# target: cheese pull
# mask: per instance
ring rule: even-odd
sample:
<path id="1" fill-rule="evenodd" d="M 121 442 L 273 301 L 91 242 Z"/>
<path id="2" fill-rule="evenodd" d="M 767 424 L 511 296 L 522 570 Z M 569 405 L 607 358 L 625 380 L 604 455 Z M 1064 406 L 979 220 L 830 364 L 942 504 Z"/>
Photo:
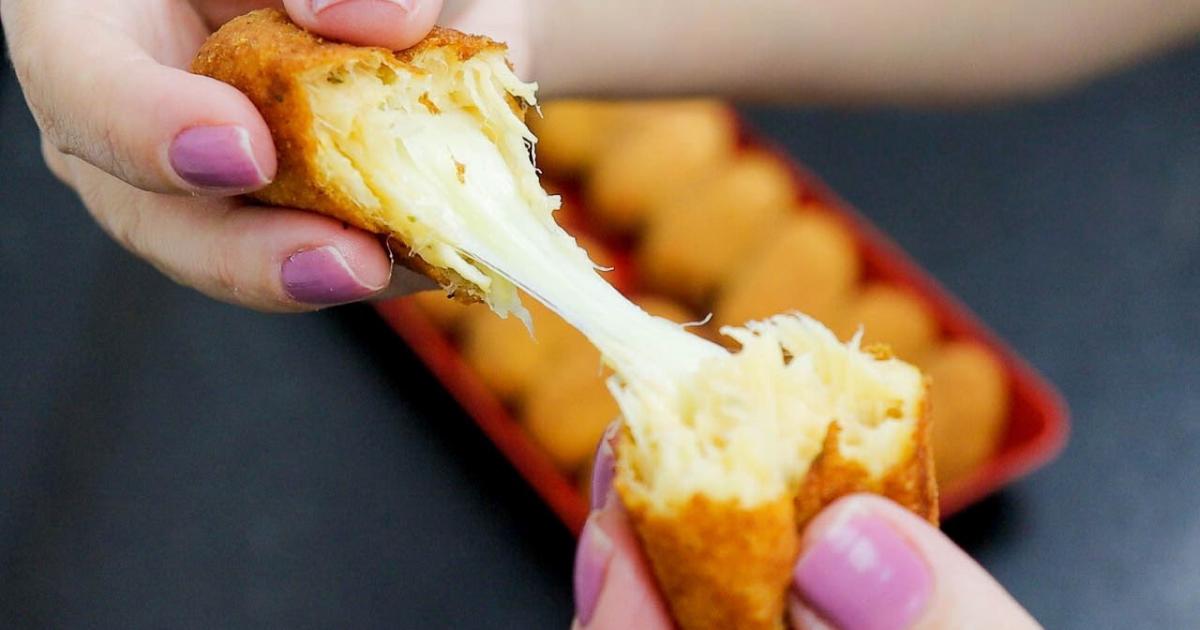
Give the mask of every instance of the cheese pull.
<path id="1" fill-rule="evenodd" d="M 589 339 L 614 373 L 607 383 L 624 419 L 616 482 L 679 624 L 684 628 L 781 628 L 787 569 L 795 559 L 799 527 L 817 508 L 842 494 L 864 490 L 886 493 L 929 519 L 936 519 L 936 493 L 928 454 L 924 380 L 918 370 L 880 351 L 863 351 L 856 340 L 844 345 L 817 321 L 792 313 L 724 331 L 743 346 L 734 354 L 670 321 L 647 314 L 605 282 L 578 243 L 554 222 L 559 199 L 544 192 L 534 165 L 537 141 L 524 122 L 527 110 L 536 106 L 536 85 L 519 80 L 507 62 L 503 44 L 437 27 L 415 47 L 400 52 L 330 43 L 295 27 L 281 11 L 263 9 L 229 22 L 206 42 L 193 64 L 194 71 L 227 82 L 244 92 L 265 116 L 280 156 L 276 181 L 253 196 L 266 203 L 314 210 L 388 237 L 402 250 L 399 261 L 430 276 L 457 298 L 487 303 L 501 317 L 516 316 L 532 327 L 522 292 L 552 309 Z"/>

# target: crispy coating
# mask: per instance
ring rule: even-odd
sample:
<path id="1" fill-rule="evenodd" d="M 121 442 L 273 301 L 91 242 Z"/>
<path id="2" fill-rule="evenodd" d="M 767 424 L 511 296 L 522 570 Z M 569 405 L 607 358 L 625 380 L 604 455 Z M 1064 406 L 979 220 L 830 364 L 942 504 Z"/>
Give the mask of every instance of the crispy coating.
<path id="1" fill-rule="evenodd" d="M 414 47 L 397 53 L 383 48 L 361 47 L 330 42 L 307 32 L 290 21 L 284 12 L 272 8 L 255 11 L 230 21 L 208 39 L 193 61 L 192 71 L 227 83 L 243 92 L 262 114 L 272 134 L 278 156 L 278 169 L 274 181 L 265 188 L 249 196 L 261 203 L 317 211 L 365 230 L 387 235 L 394 232 L 343 193 L 318 164 L 313 112 L 301 78 L 314 70 L 339 68 L 354 64 L 369 68 L 385 65 L 420 72 L 409 64 L 416 55 L 438 48 L 455 49 L 459 59 L 468 59 L 487 49 L 505 50 L 504 46 L 487 38 L 438 27 Z M 412 253 L 408 245 L 395 238 L 390 240 L 397 262 L 428 276 L 446 288 L 465 288 L 466 298 L 476 301 L 483 297 L 456 273 L 429 265 Z"/>
<path id="2" fill-rule="evenodd" d="M 782 628 L 784 600 L 791 569 L 798 552 L 800 527 L 823 506 L 841 494 L 863 490 L 881 492 L 932 520 L 936 520 L 936 498 L 924 420 L 911 458 L 880 479 L 870 479 L 863 468 L 839 456 L 835 427 L 831 427 L 824 450 L 795 494 L 749 508 L 698 496 L 673 514 L 657 513 L 626 490 L 628 481 L 618 475 L 617 486 L 678 622 L 684 628 Z M 330 43 L 301 30 L 277 10 L 262 10 L 231 21 L 204 44 L 193 65 L 193 71 L 229 83 L 246 94 L 268 122 L 279 156 L 279 170 L 272 184 L 252 196 L 262 203 L 318 211 L 366 230 L 388 235 L 395 232 L 349 198 L 318 164 L 314 116 L 301 78 L 313 72 L 345 67 L 406 69 L 415 56 L 435 48 L 451 48 L 461 60 L 503 46 L 487 39 L 438 28 L 412 49 L 400 52 Z M 708 110 L 664 127 L 670 133 L 650 134 L 630 149 L 601 157 L 588 190 L 617 230 L 627 229 L 640 223 L 645 209 L 676 193 L 733 149 L 733 126 L 725 110 Z M 506 400 L 518 400 L 539 374 L 543 353 L 515 319 L 501 320 L 482 310 L 464 320 L 464 356 Z M 398 260 L 449 288 L 467 285 L 452 272 L 432 267 L 410 252 L 408 245 L 391 238 Z M 549 332 L 546 347 L 573 345 L 568 334 L 557 344 Z M 467 300 L 483 297 L 466 293 Z"/>
<path id="3" fill-rule="evenodd" d="M 949 484 L 959 480 L 973 472 L 991 457 L 1002 439 L 1010 402 L 1009 384 L 1003 368 L 991 352 L 979 344 L 968 341 L 952 341 L 933 351 L 926 367 L 932 382 L 931 391 L 933 426 L 933 441 L 939 483 Z"/>
<path id="4" fill-rule="evenodd" d="M 450 297 L 442 290 L 429 290 L 419 292 L 407 298 L 414 302 L 440 329 L 450 332 L 456 330 L 463 320 L 472 312 L 473 308 L 483 308 L 475 304 L 465 304 L 461 301 Z"/>
<path id="5" fill-rule="evenodd" d="M 605 430 L 621 414 L 605 383 L 606 373 L 602 371 L 598 355 L 574 354 L 561 360 L 555 369 L 533 383 L 522 408 L 522 420 L 526 429 L 536 442 L 543 447 L 561 469 L 569 473 L 581 471 L 592 455 Z"/>
<path id="6" fill-rule="evenodd" d="M 599 156 L 622 130 L 621 104 L 613 102 L 574 100 L 560 100 L 540 104 L 541 116 L 532 116 L 529 123 L 538 139 L 537 151 L 539 166 L 555 175 L 576 176 L 590 168 Z"/>
<path id="7" fill-rule="evenodd" d="M 633 296 L 632 301 L 648 313 L 648 314 L 666 319 L 678 324 L 684 324 L 695 323 L 700 319 L 689 309 L 683 305 L 668 298 L 650 294 Z"/>
<path id="8" fill-rule="evenodd" d="M 592 374 L 596 374 L 601 361 L 600 353 L 583 334 L 560 316 L 537 300 L 525 300 L 528 304 L 534 328 L 534 334 L 530 342 L 537 344 L 541 358 L 539 365 L 539 379 L 548 378 L 561 370 L 564 365 L 577 364 L 584 367 L 581 371 L 590 370 Z"/>
<path id="9" fill-rule="evenodd" d="M 795 497 L 795 513 L 797 526 L 800 530 L 827 505 L 846 495 L 863 492 L 881 494 L 935 525 L 938 521 L 938 495 L 931 444 L 930 425 L 926 412 L 920 420 L 913 450 L 908 457 L 879 479 L 873 479 L 859 463 L 846 459 L 841 453 L 836 441 L 840 430 L 835 422 L 830 426 L 822 452 L 814 460 Z"/>
<path id="10" fill-rule="evenodd" d="M 649 215 L 638 254 L 647 286 L 694 304 L 701 304 L 748 255 L 788 218 L 796 192 L 790 172 L 776 157 L 751 151 L 722 164 L 714 175 L 694 184 L 686 194 L 682 193 Z"/>
<path id="11" fill-rule="evenodd" d="M 515 317 L 501 319 L 486 309 L 479 309 L 467 314 L 462 323 L 461 353 L 464 359 L 491 390 L 506 402 L 516 403 L 537 380 L 544 350 L 530 336 L 523 323 Z"/>
<path id="12" fill-rule="evenodd" d="M 721 630 L 733 628 L 748 630 L 778 630 L 783 628 L 783 609 L 792 567 L 799 550 L 799 535 L 796 529 L 793 504 L 788 497 L 749 509 L 730 502 L 716 502 L 702 496 L 695 497 L 677 512 L 668 516 L 656 513 L 648 506 L 626 498 L 619 477 L 616 484 L 623 497 L 634 528 L 645 551 L 675 620 L 683 630 Z"/>
<path id="13" fill-rule="evenodd" d="M 728 277 L 719 294 L 714 307 L 716 325 L 738 325 L 782 312 L 798 310 L 824 322 L 835 320 L 860 275 L 862 266 L 852 234 L 840 220 L 826 212 L 806 209 L 786 219 L 760 249 L 750 254 L 739 269 Z"/>
<path id="14" fill-rule="evenodd" d="M 874 283 L 865 287 L 852 299 L 847 311 L 834 320 L 833 329 L 841 339 L 849 339 L 862 327 L 864 344 L 887 343 L 902 360 L 913 361 L 920 357 L 935 344 L 939 331 L 937 322 L 932 312 L 922 299 L 910 291 L 898 287 L 880 283 Z"/>
<path id="15" fill-rule="evenodd" d="M 559 375 L 569 366 L 576 366 L 575 373 L 589 371 L 598 376 L 601 357 L 599 351 L 576 329 L 540 302 L 531 299 L 527 301 L 533 327 L 532 335 L 517 317 L 501 319 L 482 306 L 463 309 L 467 311 L 459 323 L 462 355 L 491 389 L 507 402 L 514 404 L 527 404 L 531 393 Z"/>
<path id="16" fill-rule="evenodd" d="M 793 565 L 798 555 L 801 531 L 816 514 L 839 497 L 858 492 L 871 492 L 883 495 L 936 525 L 938 518 L 938 502 L 928 418 L 928 405 L 925 401 L 908 456 L 879 478 L 873 478 L 863 466 L 842 456 L 838 443 L 838 424 L 830 424 L 823 447 L 793 495 L 749 508 L 700 496 L 668 515 L 656 511 L 636 492 L 631 490 L 630 467 L 619 463 L 633 448 L 628 430 L 624 432 L 617 448 L 618 465 L 615 485 L 628 510 L 637 533 L 676 621 L 683 630 L 728 628 L 783 629 L 785 597 Z"/>

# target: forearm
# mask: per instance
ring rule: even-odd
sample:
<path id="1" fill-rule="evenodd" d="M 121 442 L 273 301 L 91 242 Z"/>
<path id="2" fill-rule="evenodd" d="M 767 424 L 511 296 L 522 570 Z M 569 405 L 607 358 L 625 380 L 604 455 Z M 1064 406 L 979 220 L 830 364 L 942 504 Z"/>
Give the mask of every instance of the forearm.
<path id="1" fill-rule="evenodd" d="M 744 98 L 803 101 L 925 101 L 973 99 L 1024 93 L 1051 88 L 1118 66 L 1151 52 L 1193 39 L 1200 30 L 1200 0 L 908 0 L 808 0 L 789 2 L 766 0 L 649 0 L 644 2 L 579 0 L 534 0 L 535 74 L 545 93 L 611 95 L 697 93 L 729 94 Z"/>

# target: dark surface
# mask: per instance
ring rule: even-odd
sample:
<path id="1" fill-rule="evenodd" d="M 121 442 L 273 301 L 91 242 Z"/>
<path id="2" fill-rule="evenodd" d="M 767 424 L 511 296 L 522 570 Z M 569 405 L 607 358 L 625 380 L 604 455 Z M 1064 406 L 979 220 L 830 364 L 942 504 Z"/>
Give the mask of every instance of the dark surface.
<path id="1" fill-rule="evenodd" d="M 40 164 L 35 131 L 10 75 L 0 82 L 0 398 L 0 627 L 117 628 L 198 627 L 565 627 L 570 615 L 571 539 L 403 346 L 363 307 L 301 317 L 268 317 L 214 303 L 173 285 L 105 239 L 76 201 Z M 1073 440 L 1059 462 L 948 523 L 947 528 L 1050 628 L 1200 627 L 1200 101 L 1200 48 L 1043 102 L 953 113 L 754 111 L 752 118 L 888 231 L 1063 389 L 1075 413 Z"/>

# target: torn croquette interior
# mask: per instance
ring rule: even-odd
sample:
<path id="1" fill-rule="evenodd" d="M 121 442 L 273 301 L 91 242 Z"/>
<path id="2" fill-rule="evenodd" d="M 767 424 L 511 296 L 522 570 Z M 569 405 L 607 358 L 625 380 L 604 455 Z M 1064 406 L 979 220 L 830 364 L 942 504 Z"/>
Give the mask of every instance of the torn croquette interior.
<path id="1" fill-rule="evenodd" d="M 859 349 L 857 338 L 844 345 L 822 324 L 802 315 L 782 315 L 744 327 L 722 329 L 742 345 L 741 351 L 705 360 L 694 373 L 680 380 L 669 394 L 647 392 L 641 383 L 625 383 L 615 390 L 630 436 L 634 457 L 621 459 L 623 478 L 631 481 L 628 490 L 667 514 L 697 495 L 750 507 L 793 493 L 821 448 L 831 422 L 839 423 L 839 449 L 844 457 L 860 464 L 875 479 L 913 455 L 924 390 L 924 379 L 916 368 L 899 360 Z"/>
<path id="2" fill-rule="evenodd" d="M 523 121 L 523 107 L 535 102 L 533 85 L 520 81 L 506 63 L 503 47 L 486 48 L 463 60 L 453 47 L 436 47 L 419 52 L 401 66 L 382 55 L 352 60 L 338 66 L 313 68 L 302 79 L 314 118 L 320 168 L 334 185 L 407 244 L 415 255 L 434 267 L 450 270 L 475 287 L 500 314 L 522 311 L 513 284 L 478 257 L 498 250 L 498 245 L 539 234 L 551 237 L 552 215 L 559 199 L 543 192 L 530 158 L 535 140 Z M 584 256 L 565 235 L 550 244 L 558 254 L 579 264 Z"/>

